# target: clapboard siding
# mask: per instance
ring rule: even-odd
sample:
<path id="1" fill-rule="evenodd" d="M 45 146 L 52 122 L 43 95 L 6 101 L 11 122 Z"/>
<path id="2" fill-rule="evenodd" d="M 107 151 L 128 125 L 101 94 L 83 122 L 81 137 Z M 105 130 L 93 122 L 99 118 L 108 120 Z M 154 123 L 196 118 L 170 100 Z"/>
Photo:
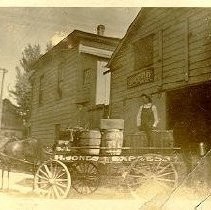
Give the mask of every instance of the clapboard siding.
<path id="1" fill-rule="evenodd" d="M 44 141 L 53 141 L 55 137 L 55 124 L 63 124 L 68 123 L 72 124 L 75 123 L 76 115 L 70 116 L 69 112 L 76 113 L 76 107 L 74 103 L 76 97 L 74 93 L 76 93 L 76 74 L 77 70 L 78 56 L 77 49 L 73 48 L 69 53 L 65 55 L 65 62 L 63 68 L 64 81 L 63 82 L 63 95 L 61 99 L 57 99 L 57 86 L 58 70 L 58 66 L 61 61 L 61 59 L 57 57 L 54 57 L 51 62 L 39 69 L 38 73 L 36 74 L 35 81 L 35 89 L 33 94 L 32 109 L 31 124 L 32 122 L 32 136 L 33 136 Z M 38 101 L 39 97 L 39 79 L 42 74 L 44 74 L 44 85 L 43 104 L 39 105 Z"/>
<path id="2" fill-rule="evenodd" d="M 130 125 L 131 121 L 130 113 L 132 113 L 133 118 L 135 117 L 134 110 L 132 103 L 127 103 L 126 113 L 123 113 L 122 103 L 126 98 L 138 98 L 143 92 L 151 94 L 157 94 L 161 87 L 163 91 L 182 87 L 196 83 L 206 81 L 211 79 L 210 73 L 211 71 L 211 34 L 210 30 L 211 22 L 211 8 L 143 8 L 138 19 L 134 24 L 123 43 L 123 46 L 117 54 L 112 59 L 111 65 L 112 77 L 111 94 L 112 98 L 111 103 L 111 117 L 118 116 L 122 113 L 121 117 L 125 119 Z M 134 60 L 135 54 L 133 50 L 133 45 L 136 41 L 149 35 L 154 33 L 153 42 L 153 50 L 154 82 L 143 84 L 137 87 L 127 88 L 127 80 L 128 76 L 136 73 L 133 68 L 135 59 Z M 126 126 L 129 132 L 132 128 L 130 126 Z M 155 103 L 159 101 L 161 99 L 155 99 Z M 160 33 L 162 37 L 160 39 Z"/>

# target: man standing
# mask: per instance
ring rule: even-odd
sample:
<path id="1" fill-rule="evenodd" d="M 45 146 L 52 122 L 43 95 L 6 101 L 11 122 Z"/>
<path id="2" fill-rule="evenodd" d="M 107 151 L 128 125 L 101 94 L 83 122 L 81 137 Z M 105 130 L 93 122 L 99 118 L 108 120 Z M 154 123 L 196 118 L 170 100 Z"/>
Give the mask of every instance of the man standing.
<path id="1" fill-rule="evenodd" d="M 137 126 L 140 131 L 144 131 L 147 137 L 148 141 L 148 146 L 151 147 L 153 146 L 152 131 L 152 130 L 156 128 L 159 121 L 158 119 L 158 115 L 156 106 L 152 104 L 152 100 L 148 95 L 144 94 L 141 95 L 141 96 L 143 103 L 138 112 L 137 119 Z"/>

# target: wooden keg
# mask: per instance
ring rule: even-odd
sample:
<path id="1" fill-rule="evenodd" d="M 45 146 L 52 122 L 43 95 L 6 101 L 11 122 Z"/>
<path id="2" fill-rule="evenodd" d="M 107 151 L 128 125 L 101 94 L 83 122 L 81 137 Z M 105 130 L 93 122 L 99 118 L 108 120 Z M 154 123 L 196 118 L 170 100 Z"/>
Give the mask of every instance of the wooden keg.
<path id="1" fill-rule="evenodd" d="M 102 136 L 101 147 L 106 147 L 106 149 L 101 149 L 101 154 L 108 155 L 120 155 L 122 150 L 123 142 L 123 131 L 118 129 L 110 129 L 108 130 L 104 130 L 104 131 Z"/>
<path id="2" fill-rule="evenodd" d="M 80 137 L 79 142 L 79 146 L 83 147 L 87 147 L 88 148 L 84 148 L 80 149 L 81 154 L 86 155 L 99 155 L 100 149 L 99 149 L 101 142 L 101 135 L 100 131 L 96 130 L 89 130 L 87 131 L 82 131 Z"/>

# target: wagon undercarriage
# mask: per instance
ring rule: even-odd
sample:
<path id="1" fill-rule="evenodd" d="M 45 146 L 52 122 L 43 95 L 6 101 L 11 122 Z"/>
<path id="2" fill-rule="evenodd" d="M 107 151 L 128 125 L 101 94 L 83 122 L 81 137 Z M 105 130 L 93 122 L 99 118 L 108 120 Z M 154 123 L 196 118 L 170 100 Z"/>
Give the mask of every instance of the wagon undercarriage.
<path id="1" fill-rule="evenodd" d="M 79 193 L 84 195 L 93 193 L 101 186 L 113 187 L 117 189 L 121 189 L 125 191 L 134 193 L 139 196 L 141 196 L 141 190 L 143 186 L 155 186 L 161 190 L 165 190 L 165 191 L 174 189 L 178 184 L 178 174 L 175 165 L 175 156 L 169 156 L 157 154 L 146 154 L 134 156 L 130 155 L 116 156 L 112 155 L 108 156 L 85 156 L 68 154 L 62 153 L 64 154 L 55 155 L 53 159 L 43 163 L 39 167 L 35 175 L 35 188 L 37 192 L 46 197 L 51 198 L 66 198 L 71 187 Z"/>

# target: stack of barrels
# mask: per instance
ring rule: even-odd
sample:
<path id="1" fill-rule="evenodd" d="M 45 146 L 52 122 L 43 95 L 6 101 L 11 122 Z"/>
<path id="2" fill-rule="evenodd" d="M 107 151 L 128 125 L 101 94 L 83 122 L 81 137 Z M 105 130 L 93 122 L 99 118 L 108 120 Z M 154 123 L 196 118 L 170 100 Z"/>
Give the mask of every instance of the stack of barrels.
<path id="1" fill-rule="evenodd" d="M 102 130 L 92 130 L 82 131 L 80 136 L 79 143 L 80 148 L 81 146 L 80 152 L 81 154 L 86 155 L 99 155 L 99 154 L 108 156 L 111 155 L 120 155 L 122 150 L 123 142 L 123 138 L 124 120 L 120 119 L 103 119 L 101 120 L 100 129 Z"/>

